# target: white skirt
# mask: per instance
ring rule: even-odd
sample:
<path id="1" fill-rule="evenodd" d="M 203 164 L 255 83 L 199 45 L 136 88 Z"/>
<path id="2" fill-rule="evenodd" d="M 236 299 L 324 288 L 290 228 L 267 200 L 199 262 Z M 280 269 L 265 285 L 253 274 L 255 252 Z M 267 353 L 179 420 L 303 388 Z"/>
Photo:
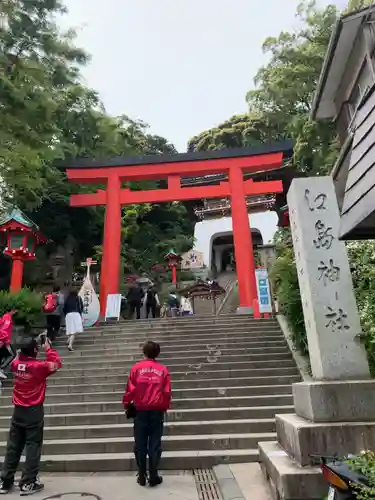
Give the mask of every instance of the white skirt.
<path id="1" fill-rule="evenodd" d="M 83 325 L 81 315 L 77 312 L 72 312 L 67 314 L 65 319 L 66 323 L 66 335 L 68 336 L 83 332 Z"/>

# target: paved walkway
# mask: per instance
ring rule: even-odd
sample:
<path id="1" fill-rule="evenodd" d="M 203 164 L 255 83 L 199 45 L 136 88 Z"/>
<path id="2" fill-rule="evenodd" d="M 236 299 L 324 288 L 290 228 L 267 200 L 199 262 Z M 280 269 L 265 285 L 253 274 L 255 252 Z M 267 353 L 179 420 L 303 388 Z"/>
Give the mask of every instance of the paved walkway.
<path id="1" fill-rule="evenodd" d="M 95 473 L 91 474 L 85 473 L 80 474 L 74 473 L 49 474 L 44 472 L 40 477 L 45 486 L 44 491 L 32 496 L 37 500 L 128 500 L 199 500 L 196 483 L 191 471 L 176 472 L 163 472 L 164 483 L 157 488 L 141 487 L 136 483 L 136 474 L 128 473 Z M 222 491 L 222 500 L 271 500 L 270 493 L 261 473 L 259 464 L 255 463 L 221 465 L 216 470 L 218 477 L 218 483 Z M 6 498 L 12 499 L 19 498 L 19 492 L 17 489 Z"/>
<path id="2" fill-rule="evenodd" d="M 36 500 L 58 499 L 65 500 L 176 500 L 198 500 L 198 495 L 194 479 L 191 473 L 184 473 L 171 475 L 167 474 L 163 475 L 164 481 L 161 486 L 153 488 L 145 487 L 140 487 L 136 482 L 136 477 L 122 474 L 102 474 L 99 473 L 91 475 L 85 474 L 80 475 L 76 474 L 42 474 L 41 479 L 45 486 L 44 491 L 31 497 Z M 6 497 L 10 499 L 20 498 L 18 489 Z"/>
<path id="3" fill-rule="evenodd" d="M 230 467 L 234 477 L 238 484 L 243 494 L 244 500 L 271 500 L 271 493 L 267 484 L 263 477 L 262 472 L 258 463 L 247 463 L 245 464 L 231 464 Z"/>

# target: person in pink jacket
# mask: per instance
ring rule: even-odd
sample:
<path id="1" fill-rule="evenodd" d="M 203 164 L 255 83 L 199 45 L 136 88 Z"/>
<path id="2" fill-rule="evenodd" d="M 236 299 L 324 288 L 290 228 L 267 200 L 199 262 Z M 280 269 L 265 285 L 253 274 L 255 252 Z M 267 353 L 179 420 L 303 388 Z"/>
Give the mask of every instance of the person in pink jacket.
<path id="1" fill-rule="evenodd" d="M 3 371 L 3 370 L 10 362 L 14 357 L 13 350 L 11 346 L 13 326 L 13 317 L 16 311 L 12 309 L 7 311 L 0 319 L 0 379 L 5 379 L 7 378 Z"/>

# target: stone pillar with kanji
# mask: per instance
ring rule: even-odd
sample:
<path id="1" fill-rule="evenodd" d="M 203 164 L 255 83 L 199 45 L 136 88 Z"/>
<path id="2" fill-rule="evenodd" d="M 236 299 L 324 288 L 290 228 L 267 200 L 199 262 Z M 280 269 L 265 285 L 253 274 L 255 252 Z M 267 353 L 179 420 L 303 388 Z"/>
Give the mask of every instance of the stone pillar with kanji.
<path id="1" fill-rule="evenodd" d="M 360 341 L 361 329 L 345 242 L 338 240 L 340 217 L 333 181 L 329 176 L 293 179 L 287 198 L 293 244 L 311 365 L 311 379 L 293 385 L 293 398 L 295 414 L 276 415 L 277 443 L 260 443 L 260 458 L 272 479 L 283 492 L 283 498 L 323 498 L 326 493 L 326 485 L 319 469 L 314 469 L 312 455 L 328 456 L 337 455 L 342 457 L 350 453 L 357 453 L 375 443 L 375 382 L 371 379 L 365 350 Z"/>

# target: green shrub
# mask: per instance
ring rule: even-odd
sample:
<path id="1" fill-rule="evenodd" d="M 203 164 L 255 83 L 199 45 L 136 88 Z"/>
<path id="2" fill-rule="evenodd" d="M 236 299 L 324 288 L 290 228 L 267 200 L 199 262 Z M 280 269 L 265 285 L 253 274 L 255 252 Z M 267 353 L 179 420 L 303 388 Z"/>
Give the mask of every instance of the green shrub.
<path id="1" fill-rule="evenodd" d="M 23 288 L 19 293 L 15 293 L 0 291 L 0 316 L 10 309 L 16 309 L 17 313 L 14 317 L 14 323 L 27 329 L 36 324 L 42 322 L 42 309 L 43 299 L 41 295 L 34 292 L 27 288 Z"/>
<path id="2" fill-rule="evenodd" d="M 355 488 L 356 492 L 356 496 L 357 500 L 375 500 L 375 453 L 372 451 L 365 451 L 360 454 L 348 460 L 348 463 L 353 470 L 364 475 L 368 478 L 369 482 L 369 487 L 363 487 L 359 486 Z"/>
<path id="3" fill-rule="evenodd" d="M 291 331 L 291 336 L 294 347 L 300 351 L 303 355 L 308 356 L 308 348 L 302 305 L 299 288 L 297 272 L 292 248 L 284 248 L 283 251 L 275 261 L 270 270 L 270 277 L 273 292 L 277 299 L 279 307 L 279 312 L 284 315 Z"/>
<path id="4" fill-rule="evenodd" d="M 373 377 L 375 374 L 375 241 L 367 240 L 369 241 L 356 241 L 348 243 L 347 246 L 354 288 L 363 331 L 362 341 L 366 349 L 370 368 Z"/>
<path id="5" fill-rule="evenodd" d="M 294 257 L 294 253 L 291 244 L 289 229 L 278 230 L 275 236 L 276 249 L 278 256 L 270 271 L 270 278 L 275 296 L 279 304 L 279 311 L 285 316 L 291 331 L 293 345 L 304 355 L 308 355 L 308 347 L 303 315 L 303 310 L 300 296 L 297 272 Z M 355 241 L 347 244 L 348 253 L 356 299 L 364 335 L 361 338 L 367 353 L 371 373 L 375 378 L 375 241 Z"/>

